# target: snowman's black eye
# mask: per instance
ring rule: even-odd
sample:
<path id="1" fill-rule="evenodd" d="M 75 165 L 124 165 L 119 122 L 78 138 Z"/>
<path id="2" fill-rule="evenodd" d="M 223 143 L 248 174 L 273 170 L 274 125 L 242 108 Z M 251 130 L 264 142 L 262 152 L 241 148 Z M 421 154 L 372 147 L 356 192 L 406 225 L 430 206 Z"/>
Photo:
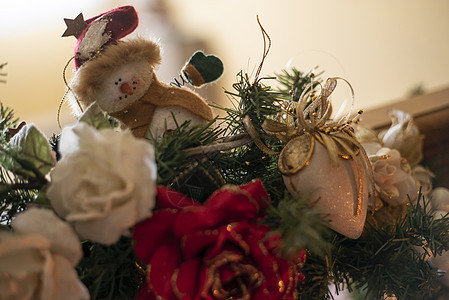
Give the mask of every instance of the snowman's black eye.
<path id="1" fill-rule="evenodd" d="M 135 81 L 133 81 L 133 84 L 137 84 L 137 82 Z"/>
<path id="2" fill-rule="evenodd" d="M 115 82 L 115 85 L 118 85 L 118 82 Z"/>
<path id="3" fill-rule="evenodd" d="M 120 101 L 122 98 L 123 97 L 119 97 Z"/>
<path id="4" fill-rule="evenodd" d="M 127 98 L 127 95 L 125 95 L 125 98 Z"/>
<path id="5" fill-rule="evenodd" d="M 133 90 L 136 90 L 136 87 L 133 87 Z"/>
<path id="6" fill-rule="evenodd" d="M 117 80 L 120 82 L 123 80 L 120 78 Z"/>

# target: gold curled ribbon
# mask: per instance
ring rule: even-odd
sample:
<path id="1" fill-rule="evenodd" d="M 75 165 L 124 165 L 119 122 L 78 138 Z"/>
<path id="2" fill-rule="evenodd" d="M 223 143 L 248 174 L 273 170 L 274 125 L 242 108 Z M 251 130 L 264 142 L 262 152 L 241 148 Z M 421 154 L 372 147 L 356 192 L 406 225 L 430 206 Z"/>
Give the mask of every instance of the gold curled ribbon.
<path id="1" fill-rule="evenodd" d="M 310 135 L 326 147 L 330 156 L 333 165 L 338 165 L 340 157 L 348 159 L 357 157 L 362 147 L 353 134 L 352 129 L 349 125 L 357 120 L 358 116 L 350 121 L 350 113 L 345 117 L 338 121 L 334 121 L 330 120 L 330 115 L 332 110 L 329 98 L 337 86 L 337 80 L 340 79 L 346 82 L 350 86 L 353 99 L 354 97 L 353 90 L 349 83 L 344 79 L 338 77 L 328 78 L 322 87 L 319 96 L 314 96 L 313 89 L 314 83 L 310 82 L 303 91 L 297 103 L 292 101 L 282 104 L 280 112 L 274 120 L 266 119 L 262 125 L 265 132 L 274 135 L 280 140 L 286 143 L 286 147 L 291 140 L 306 133 Z"/>

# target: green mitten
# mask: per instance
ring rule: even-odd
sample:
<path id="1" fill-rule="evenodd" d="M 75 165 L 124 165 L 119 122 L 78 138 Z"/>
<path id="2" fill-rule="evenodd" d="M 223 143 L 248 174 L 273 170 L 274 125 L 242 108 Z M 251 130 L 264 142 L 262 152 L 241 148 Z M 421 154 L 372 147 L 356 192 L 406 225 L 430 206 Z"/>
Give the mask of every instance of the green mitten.
<path id="1" fill-rule="evenodd" d="M 191 85 L 198 87 L 204 84 L 212 82 L 218 79 L 222 75 L 223 71 L 223 64 L 221 60 L 216 56 L 212 55 L 206 55 L 201 51 L 196 51 L 183 68 L 182 71 Z"/>

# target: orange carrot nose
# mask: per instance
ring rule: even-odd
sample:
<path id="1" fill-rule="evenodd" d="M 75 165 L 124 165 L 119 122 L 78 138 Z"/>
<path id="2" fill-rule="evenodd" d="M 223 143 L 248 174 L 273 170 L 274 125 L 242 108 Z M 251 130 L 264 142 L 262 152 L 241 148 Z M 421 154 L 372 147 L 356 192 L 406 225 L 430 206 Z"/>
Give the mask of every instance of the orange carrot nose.
<path id="1" fill-rule="evenodd" d="M 132 95 L 133 93 L 133 91 L 130 86 L 126 83 L 122 83 L 120 87 L 120 91 L 129 95 Z"/>

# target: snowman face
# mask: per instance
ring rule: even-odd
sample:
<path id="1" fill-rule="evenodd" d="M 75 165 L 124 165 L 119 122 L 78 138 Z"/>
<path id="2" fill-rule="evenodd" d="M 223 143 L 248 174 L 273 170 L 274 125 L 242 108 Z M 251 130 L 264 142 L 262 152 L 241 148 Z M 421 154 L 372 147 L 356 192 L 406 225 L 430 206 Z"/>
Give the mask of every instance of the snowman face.
<path id="1" fill-rule="evenodd" d="M 153 80 L 153 69 L 145 60 L 139 60 L 123 64 L 113 70 L 100 86 L 96 94 L 96 100 L 101 109 L 109 113 L 121 111 L 141 98 L 147 91 Z"/>

